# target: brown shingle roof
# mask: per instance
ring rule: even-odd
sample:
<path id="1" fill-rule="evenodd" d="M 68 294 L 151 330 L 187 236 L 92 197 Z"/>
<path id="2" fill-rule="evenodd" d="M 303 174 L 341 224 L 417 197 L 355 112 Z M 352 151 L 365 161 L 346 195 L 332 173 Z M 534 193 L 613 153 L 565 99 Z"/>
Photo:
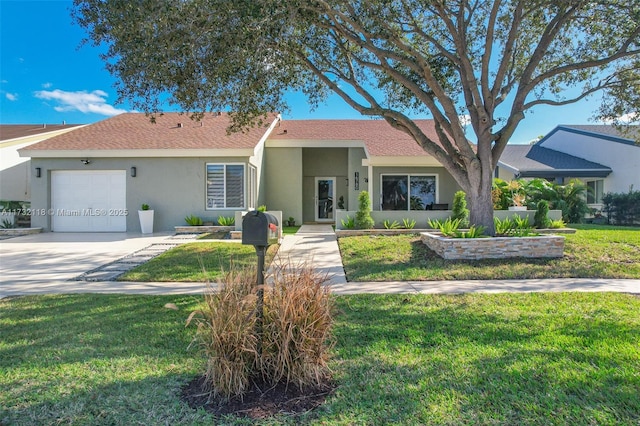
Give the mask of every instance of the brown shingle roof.
<path id="1" fill-rule="evenodd" d="M 27 150 L 94 150 L 199 149 L 253 149 L 266 132 L 266 128 L 254 128 L 244 133 L 233 133 L 228 135 L 226 130 L 230 123 L 228 114 L 206 114 L 200 122 L 192 120 L 186 114 L 174 113 L 165 113 L 156 117 L 156 123 L 151 123 L 149 117 L 142 113 L 125 113 L 41 142 L 30 146 Z M 268 118 L 270 124 L 275 118 L 275 114 Z"/>
<path id="2" fill-rule="evenodd" d="M 3 141 L 12 139 L 32 136 L 65 129 L 70 129 L 81 125 L 77 124 L 65 124 L 61 125 L 49 124 L 4 124 L 0 126 L 0 141 Z"/>
<path id="3" fill-rule="evenodd" d="M 370 156 L 424 156 L 428 155 L 409 135 L 392 127 L 385 120 L 284 120 L 273 130 L 268 140 L 343 140 L 364 141 Z M 434 141 L 438 140 L 432 120 L 415 120 L 425 134 Z"/>

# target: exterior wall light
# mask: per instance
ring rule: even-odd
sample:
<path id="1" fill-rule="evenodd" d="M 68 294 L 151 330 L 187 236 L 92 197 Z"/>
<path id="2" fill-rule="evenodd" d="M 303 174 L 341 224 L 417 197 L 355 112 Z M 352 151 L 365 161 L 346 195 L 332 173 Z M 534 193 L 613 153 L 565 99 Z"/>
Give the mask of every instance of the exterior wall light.
<path id="1" fill-rule="evenodd" d="M 136 177 L 137 173 L 137 169 L 134 165 L 132 168 L 131 166 L 130 172 L 130 176 L 132 177 Z"/>
<path id="2" fill-rule="evenodd" d="M 42 177 L 41 176 L 41 169 L 40 167 L 36 167 L 35 170 L 35 176 L 38 178 Z"/>

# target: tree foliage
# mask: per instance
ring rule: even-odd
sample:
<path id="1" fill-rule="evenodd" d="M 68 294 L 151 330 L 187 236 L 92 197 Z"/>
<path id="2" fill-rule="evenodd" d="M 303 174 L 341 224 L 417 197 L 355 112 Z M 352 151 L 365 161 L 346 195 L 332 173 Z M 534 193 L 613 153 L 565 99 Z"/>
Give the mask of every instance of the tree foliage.
<path id="1" fill-rule="evenodd" d="M 234 131 L 256 124 L 270 111 L 286 111 L 285 94 L 290 90 L 303 90 L 313 105 L 323 101 L 332 91 L 363 115 L 383 118 L 392 126 L 412 136 L 421 147 L 445 166 L 468 196 L 472 223 L 481 223 L 493 230 L 491 192 L 492 171 L 510 138 L 527 111 L 538 105 L 567 105 L 600 91 L 605 95 L 599 114 L 609 118 L 640 116 L 640 3 L 626 0 L 373 0 L 369 1 L 321 0 L 182 0 L 75 0 L 74 18 L 89 32 L 91 42 L 109 46 L 104 56 L 108 69 L 117 77 L 119 98 L 132 100 L 136 109 L 155 113 L 167 100 L 195 113 L 228 109 L 235 113 Z M 433 117 L 438 140 L 428 137 L 414 122 L 411 117 Z M 473 137 L 464 130 L 467 121 Z"/>

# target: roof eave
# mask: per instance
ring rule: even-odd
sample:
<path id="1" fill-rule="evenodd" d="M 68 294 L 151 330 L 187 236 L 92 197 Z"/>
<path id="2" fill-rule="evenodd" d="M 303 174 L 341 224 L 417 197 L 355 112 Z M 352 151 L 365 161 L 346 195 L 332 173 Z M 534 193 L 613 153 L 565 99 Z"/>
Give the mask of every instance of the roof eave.
<path id="1" fill-rule="evenodd" d="M 612 171 L 611 169 L 550 169 L 546 170 L 520 170 L 519 176 L 524 178 L 529 177 L 533 178 L 538 177 L 542 178 L 543 177 L 600 177 L 604 178 L 610 175 Z"/>
<path id="2" fill-rule="evenodd" d="M 82 158 L 86 157 L 105 158 L 137 158 L 190 157 L 249 157 L 254 155 L 254 148 L 236 149 L 129 149 L 99 150 L 95 149 L 77 150 L 31 150 L 26 148 L 19 150 L 20 157 L 41 158 Z"/>

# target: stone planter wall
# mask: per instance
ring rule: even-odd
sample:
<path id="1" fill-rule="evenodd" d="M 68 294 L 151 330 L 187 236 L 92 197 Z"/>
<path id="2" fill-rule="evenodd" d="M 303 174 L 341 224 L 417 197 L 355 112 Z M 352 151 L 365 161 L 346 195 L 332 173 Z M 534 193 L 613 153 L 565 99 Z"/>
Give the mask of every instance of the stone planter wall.
<path id="1" fill-rule="evenodd" d="M 34 228 L 16 228 L 0 229 L 0 237 L 14 237 L 34 234 L 41 233 L 43 228 L 39 227 L 36 227 Z"/>
<path id="2" fill-rule="evenodd" d="M 441 233 L 431 232 L 421 232 L 421 238 L 422 242 L 444 259 L 453 260 L 474 260 L 496 258 L 511 258 L 515 257 L 534 258 L 561 258 L 563 254 L 565 237 L 556 235 L 545 235 L 526 237 L 502 237 L 469 239 L 444 237 Z"/>
<path id="3" fill-rule="evenodd" d="M 176 234 L 196 234 L 205 233 L 226 232 L 230 232 L 235 230 L 235 226 L 174 226 Z"/>

